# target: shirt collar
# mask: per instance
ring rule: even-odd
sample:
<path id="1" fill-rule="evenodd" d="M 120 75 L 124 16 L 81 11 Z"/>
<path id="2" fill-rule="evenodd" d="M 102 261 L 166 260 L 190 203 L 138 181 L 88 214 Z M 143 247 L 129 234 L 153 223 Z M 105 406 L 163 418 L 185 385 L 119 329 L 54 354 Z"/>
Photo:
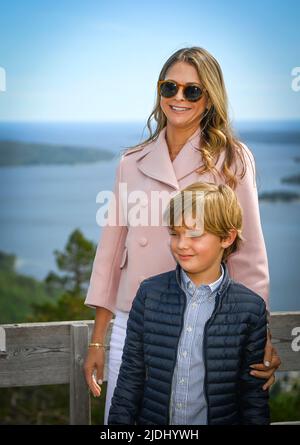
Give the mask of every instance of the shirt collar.
<path id="1" fill-rule="evenodd" d="M 224 276 L 224 269 L 221 263 L 221 276 L 215 281 L 209 284 L 201 285 L 197 287 L 182 268 L 181 267 L 181 271 L 182 283 L 185 289 L 189 292 L 193 292 L 197 289 L 204 288 L 209 288 L 211 292 L 211 293 L 215 292 L 217 288 L 218 288 L 222 281 Z"/>

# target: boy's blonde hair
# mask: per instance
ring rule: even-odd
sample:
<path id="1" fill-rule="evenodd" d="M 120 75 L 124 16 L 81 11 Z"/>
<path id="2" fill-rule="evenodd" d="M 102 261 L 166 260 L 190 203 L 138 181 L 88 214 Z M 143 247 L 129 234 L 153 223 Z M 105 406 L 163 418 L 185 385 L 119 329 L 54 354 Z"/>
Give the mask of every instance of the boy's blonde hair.
<path id="1" fill-rule="evenodd" d="M 215 183 L 201 182 L 197 182 L 190 185 L 182 190 L 170 200 L 164 214 L 164 220 L 167 221 L 167 226 L 171 229 L 181 226 L 191 229 L 186 223 L 189 216 L 196 218 L 196 226 L 201 225 L 201 221 L 199 221 L 199 216 L 202 221 L 203 228 L 206 232 L 211 233 L 223 239 L 229 236 L 229 229 L 236 229 L 237 235 L 235 240 L 223 253 L 222 261 L 226 262 L 229 256 L 239 249 L 240 243 L 244 240 L 242 236 L 242 210 L 235 193 L 228 185 L 216 185 Z M 202 205 L 203 214 L 197 216 L 197 211 Z M 188 196 L 188 206 L 184 202 Z M 178 216 L 180 216 L 179 225 L 178 222 Z"/>

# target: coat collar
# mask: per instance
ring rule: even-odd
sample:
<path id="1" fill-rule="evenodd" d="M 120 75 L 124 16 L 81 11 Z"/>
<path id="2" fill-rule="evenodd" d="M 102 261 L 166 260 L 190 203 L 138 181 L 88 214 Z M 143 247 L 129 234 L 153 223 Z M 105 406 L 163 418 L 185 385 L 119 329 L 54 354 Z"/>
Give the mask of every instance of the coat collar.
<path id="1" fill-rule="evenodd" d="M 228 268 L 225 262 L 223 260 L 221 264 L 222 264 L 224 273 L 222 281 L 218 289 L 217 294 L 218 295 L 223 296 L 231 281 L 231 279 L 229 275 Z M 182 287 L 181 276 L 181 267 L 179 263 L 177 262 L 175 270 L 176 281 L 180 288 L 183 289 Z"/>
<path id="2" fill-rule="evenodd" d="M 170 186 L 177 190 L 180 190 L 179 181 L 202 165 L 202 158 L 200 150 L 199 152 L 200 142 L 200 136 L 201 132 L 199 127 L 187 141 L 176 157 L 173 162 L 171 161 L 165 136 L 166 132 L 166 127 L 164 127 L 159 134 L 158 138 L 154 142 L 147 145 L 144 148 L 138 155 L 136 159 L 138 168 L 146 175 Z"/>

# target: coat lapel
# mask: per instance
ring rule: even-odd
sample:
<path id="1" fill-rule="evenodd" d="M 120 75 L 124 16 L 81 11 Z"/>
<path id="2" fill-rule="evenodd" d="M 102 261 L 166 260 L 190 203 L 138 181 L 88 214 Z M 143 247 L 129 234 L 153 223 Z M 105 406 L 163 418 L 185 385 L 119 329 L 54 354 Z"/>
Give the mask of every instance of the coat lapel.
<path id="1" fill-rule="evenodd" d="M 160 133 L 157 139 L 142 150 L 136 159 L 138 168 L 146 175 L 170 186 L 177 190 L 180 190 L 179 181 L 202 165 L 201 154 L 199 151 L 200 139 L 200 128 L 197 129 L 182 148 L 172 163 L 169 155 L 168 148 L 165 137 L 166 126 Z"/>

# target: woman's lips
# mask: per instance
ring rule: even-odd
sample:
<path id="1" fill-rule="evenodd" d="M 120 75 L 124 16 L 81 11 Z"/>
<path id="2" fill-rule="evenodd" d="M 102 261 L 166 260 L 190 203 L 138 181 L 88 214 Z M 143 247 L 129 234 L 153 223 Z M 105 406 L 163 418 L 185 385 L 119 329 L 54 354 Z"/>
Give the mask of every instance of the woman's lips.
<path id="1" fill-rule="evenodd" d="M 174 109 L 173 106 L 170 105 L 170 108 L 173 112 L 178 114 L 179 112 L 179 114 L 182 113 L 189 111 L 192 108 L 182 107 L 184 108 L 180 107 L 178 108 L 180 109 Z"/>

